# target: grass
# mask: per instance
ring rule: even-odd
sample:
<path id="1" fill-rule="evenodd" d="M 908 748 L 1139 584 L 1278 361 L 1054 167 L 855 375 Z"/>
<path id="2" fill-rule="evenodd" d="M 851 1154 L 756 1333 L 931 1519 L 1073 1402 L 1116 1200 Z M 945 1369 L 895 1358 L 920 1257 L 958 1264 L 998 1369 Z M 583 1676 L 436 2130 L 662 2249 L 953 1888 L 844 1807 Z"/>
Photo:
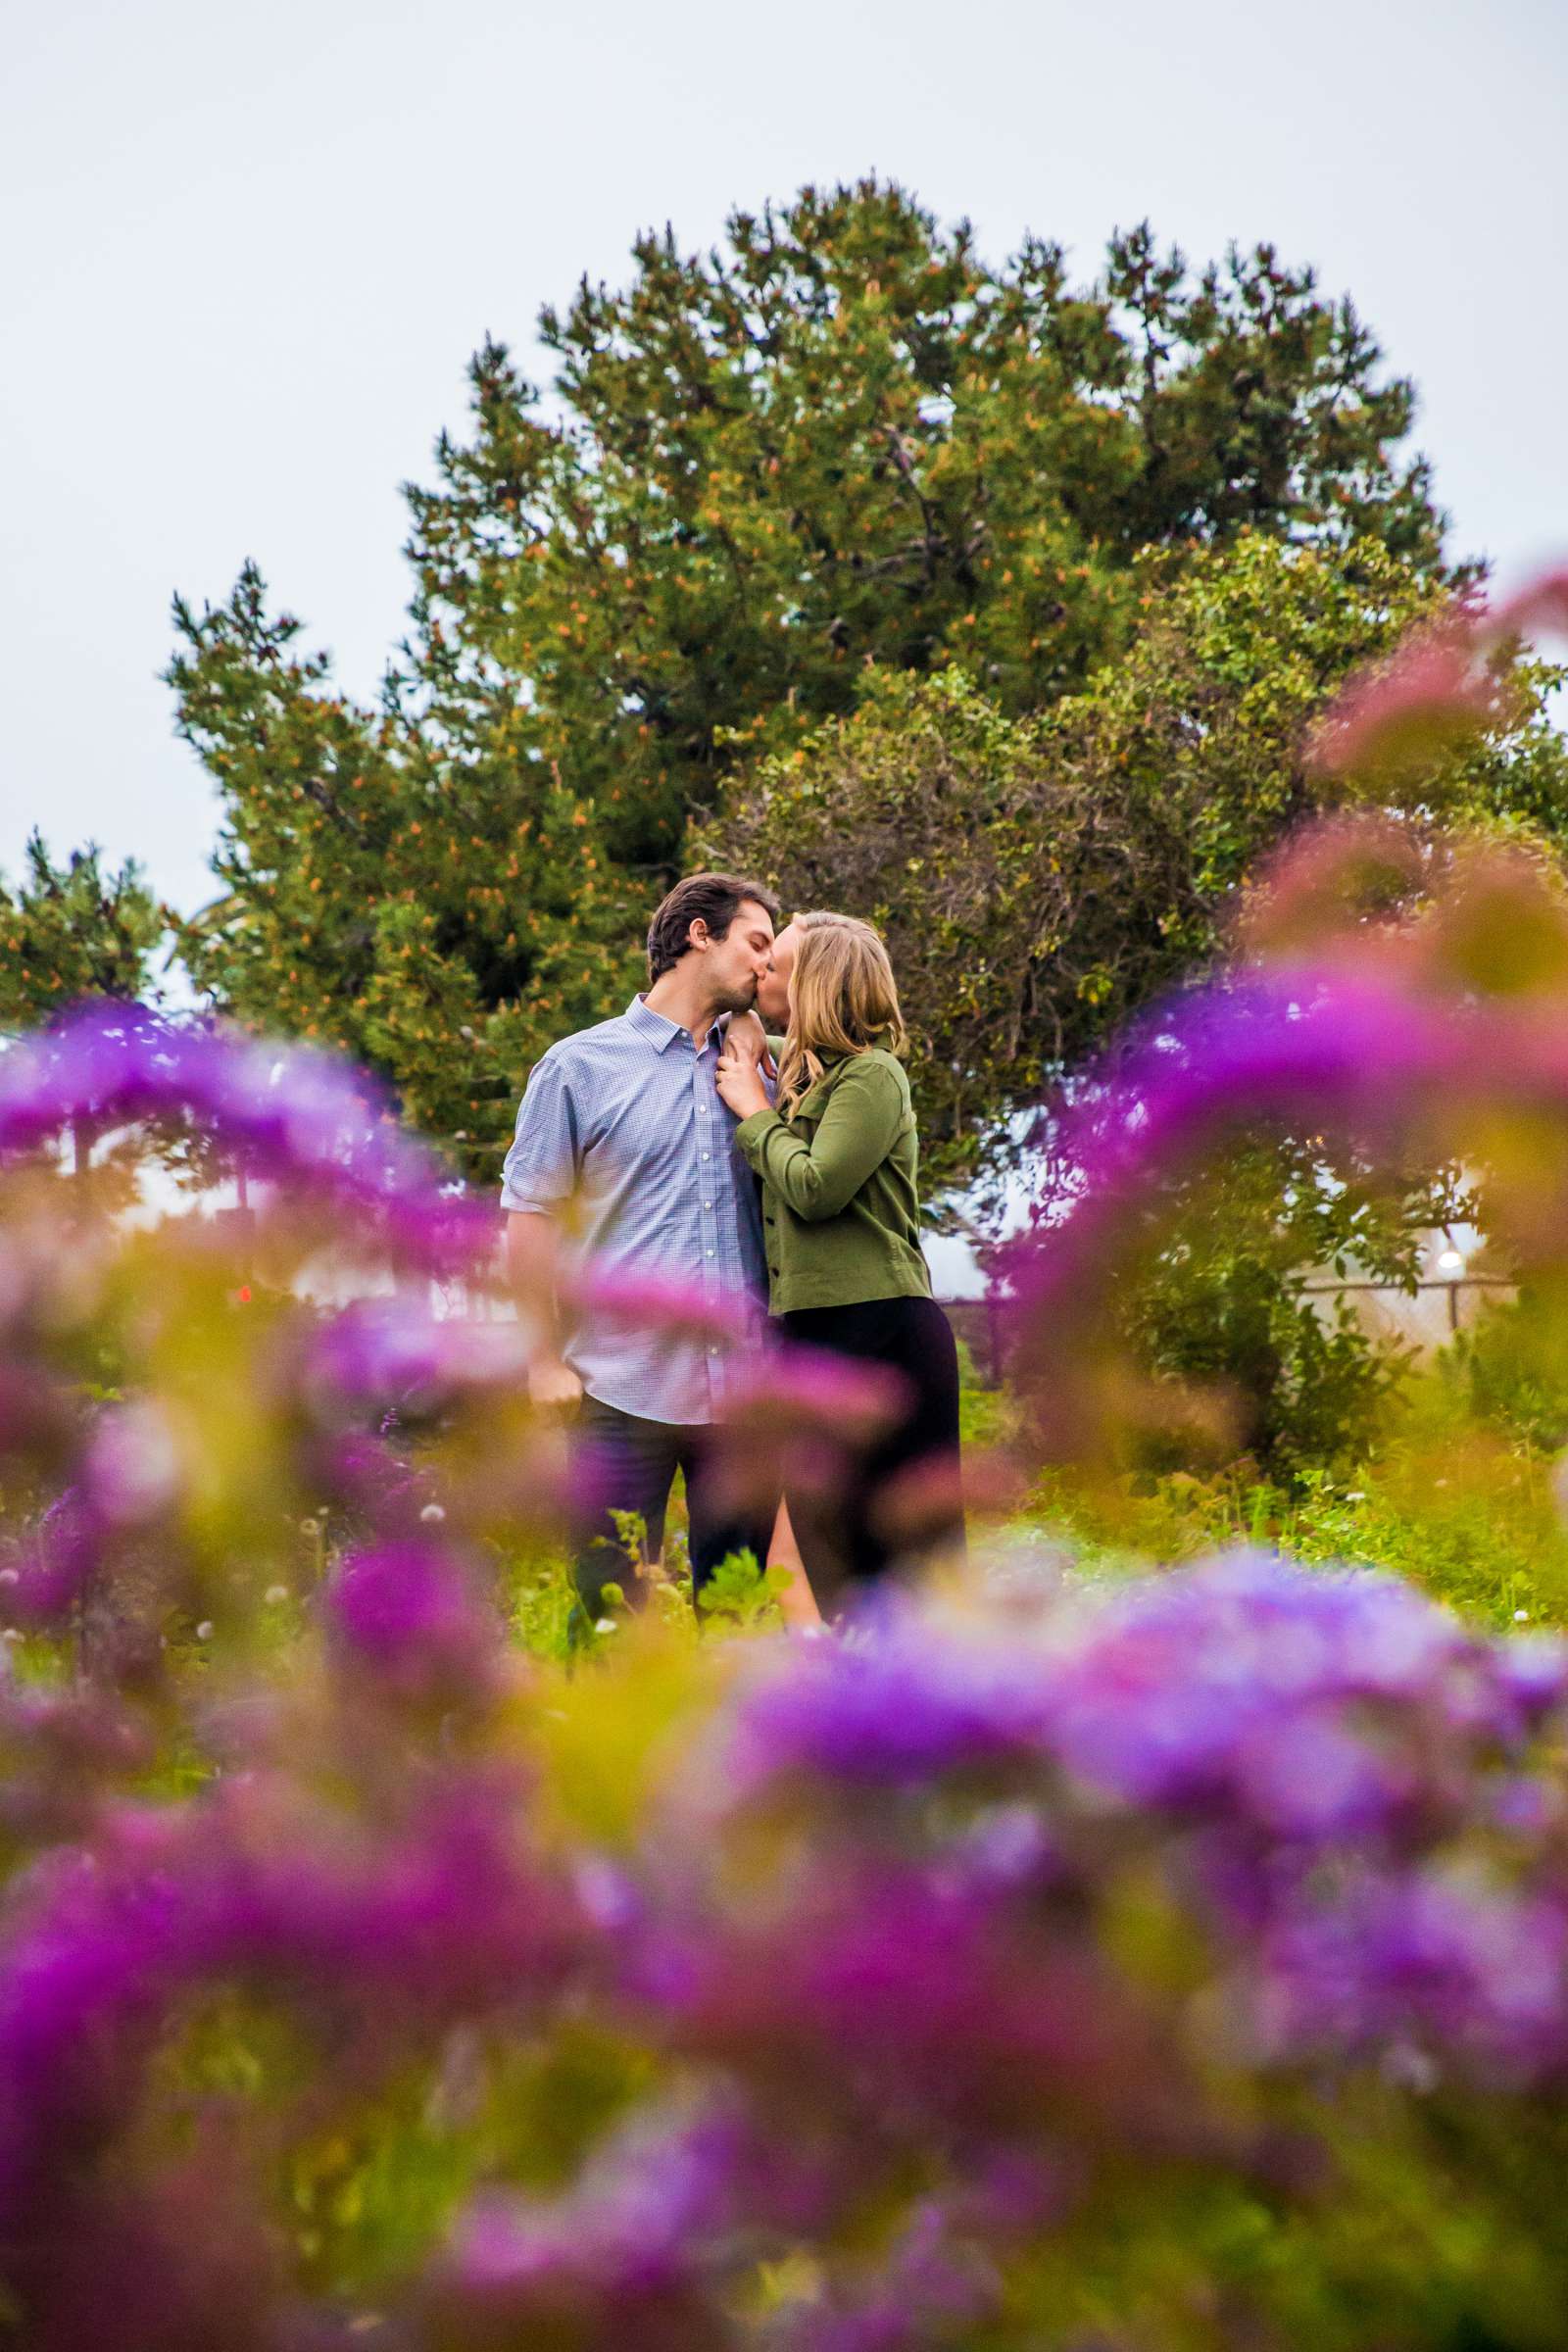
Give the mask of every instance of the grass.
<path id="1" fill-rule="evenodd" d="M 1054 1474 L 1039 1478 L 1005 1532 L 1042 1534 L 1068 1548 L 1079 1573 L 1111 1578 L 1182 1563 L 1224 1544 L 1264 1544 L 1311 1566 L 1365 1568 L 1397 1575 L 1487 1630 L 1568 1625 L 1568 1536 L 1549 1461 L 1522 1446 L 1513 1448 L 1474 1432 L 1435 1454 L 1425 1443 L 1401 1442 L 1353 1473 L 1309 1472 L 1290 1491 L 1259 1478 L 1244 1464 L 1204 1480 L 1182 1473 L 1093 1482 Z"/>

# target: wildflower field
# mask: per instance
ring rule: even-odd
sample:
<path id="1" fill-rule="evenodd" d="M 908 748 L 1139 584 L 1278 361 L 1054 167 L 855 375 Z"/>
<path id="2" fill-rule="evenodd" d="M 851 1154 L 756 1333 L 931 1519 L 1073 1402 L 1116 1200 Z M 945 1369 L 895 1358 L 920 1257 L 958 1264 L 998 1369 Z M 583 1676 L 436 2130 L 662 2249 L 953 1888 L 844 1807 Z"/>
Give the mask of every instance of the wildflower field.
<path id="1" fill-rule="evenodd" d="M 569 1648 L 560 1432 L 527 1407 L 522 1326 L 429 1313 L 431 1280 L 489 1281 L 495 1226 L 345 1065 L 114 1006 L 76 1015 L 0 1057 L 0 2342 L 144 2352 L 1037 2352 L 1037 2348 L 1544 2347 L 1561 2342 L 1568 2238 L 1555 2193 L 1568 2139 L 1568 1652 L 1552 1412 L 1568 1343 L 1568 917 L 1557 883 L 1516 843 L 1433 846 L 1366 816 L 1307 841 L 1259 902 L 1242 963 L 1171 1004 L 1050 1113 L 1040 1143 L 1057 1177 L 1005 1264 L 1013 1379 L 970 1449 L 974 1570 L 813 1639 L 781 1632 L 765 1582 L 724 1576 L 700 1626 L 680 1586 Z M 1360 1479 L 1169 1475 L 1172 1430 L 1225 1440 L 1222 1394 L 1139 1370 L 1114 1311 L 1120 1286 L 1237 1141 L 1290 1130 L 1381 1182 L 1462 1161 L 1525 1303 L 1418 1386 Z M 156 1148 L 194 1180 L 243 1164 L 258 1200 L 254 1233 L 199 1216 L 117 1219 L 59 1166 L 55 1139 L 83 1125 Z M 1467 623 L 1344 710 L 1325 756 L 1367 761 L 1472 715 L 1493 639 Z M 830 1455 L 848 1399 L 792 1368 L 761 1372 L 731 1432 L 732 1473 L 760 1489 Z M 305 1303 L 301 1277 L 325 1251 L 364 1272 L 367 1297 L 332 1312 Z M 640 1319 L 691 1319 L 702 1302 L 651 1287 L 599 1301 Z"/>

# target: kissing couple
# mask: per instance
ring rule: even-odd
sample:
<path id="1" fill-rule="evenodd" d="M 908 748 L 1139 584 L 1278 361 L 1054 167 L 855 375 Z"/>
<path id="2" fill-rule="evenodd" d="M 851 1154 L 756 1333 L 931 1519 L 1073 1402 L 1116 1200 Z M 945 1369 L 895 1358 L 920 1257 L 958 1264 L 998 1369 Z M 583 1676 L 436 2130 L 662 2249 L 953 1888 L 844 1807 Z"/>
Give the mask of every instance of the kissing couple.
<path id="1" fill-rule="evenodd" d="M 906 1043 L 890 957 L 870 924 L 838 912 L 800 912 L 780 931 L 778 901 L 757 881 L 710 871 L 682 879 L 656 909 L 647 936 L 648 985 L 620 1014 L 556 1042 L 530 1072 L 503 1174 L 509 1277 L 541 1339 L 529 1371 L 533 1400 L 569 1416 L 573 1576 L 582 1609 L 597 1622 L 611 1582 L 638 1600 L 641 1565 L 626 1538 L 627 1519 L 641 1523 L 650 1558 L 659 1557 L 674 1471 L 685 1475 L 694 1592 L 732 1552 L 804 1573 L 810 1598 L 793 1577 L 785 1613 L 836 1617 L 901 1564 L 960 1546 L 957 1351 L 920 1248 L 916 1122 L 902 1055 Z M 787 1473 L 765 1511 L 738 1509 L 714 1437 L 768 1340 L 852 1363 L 885 1382 L 893 1403 L 876 1436 L 851 1452 L 833 1488 Z M 562 1311 L 567 1263 L 591 1263 L 597 1277 L 676 1280 L 714 1309 L 713 1328 L 649 1328 L 588 1304 Z M 750 1337 L 725 1343 L 724 1323 Z"/>

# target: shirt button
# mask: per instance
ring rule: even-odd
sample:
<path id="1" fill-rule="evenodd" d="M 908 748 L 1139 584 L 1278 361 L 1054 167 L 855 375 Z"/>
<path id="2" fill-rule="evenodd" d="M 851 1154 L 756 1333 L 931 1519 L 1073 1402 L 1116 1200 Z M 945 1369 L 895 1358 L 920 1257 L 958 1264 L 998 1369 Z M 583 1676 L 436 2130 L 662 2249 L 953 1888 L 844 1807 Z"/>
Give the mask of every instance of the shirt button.
<path id="1" fill-rule="evenodd" d="M 702 1159 L 705 1161 L 709 1160 L 710 1155 L 708 1151 L 704 1151 L 701 1155 Z"/>
<path id="2" fill-rule="evenodd" d="M 714 1250 L 710 1248 L 706 1250 L 707 1256 L 710 1258 L 714 1255 Z"/>
<path id="3" fill-rule="evenodd" d="M 713 1203 L 710 1200 L 705 1200 L 703 1206 L 705 1210 L 711 1210 Z"/>

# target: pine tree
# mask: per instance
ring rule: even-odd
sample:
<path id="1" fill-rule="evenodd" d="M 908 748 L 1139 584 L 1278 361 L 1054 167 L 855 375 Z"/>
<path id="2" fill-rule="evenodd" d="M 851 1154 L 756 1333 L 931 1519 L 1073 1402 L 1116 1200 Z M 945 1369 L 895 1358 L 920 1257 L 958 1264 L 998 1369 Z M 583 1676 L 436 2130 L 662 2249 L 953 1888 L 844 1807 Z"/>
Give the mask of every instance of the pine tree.
<path id="1" fill-rule="evenodd" d="M 14 1035 L 56 1017 L 71 1004 L 93 996 L 142 1001 L 154 992 L 153 956 L 168 932 L 169 917 L 146 888 L 135 860 L 126 861 L 117 874 L 104 871 L 96 844 L 72 853 L 66 865 L 56 866 L 36 830 L 26 843 L 24 876 L 14 893 L 0 877 L 0 1029 Z"/>
<path id="2" fill-rule="evenodd" d="M 135 861 L 126 861 L 116 874 L 104 871 L 96 844 L 72 853 L 65 866 L 56 866 L 36 830 L 26 843 L 24 875 L 14 894 L 0 877 L 0 1030 L 15 1036 L 58 1017 L 74 1004 L 97 997 L 141 1002 L 157 994 L 152 959 L 168 934 L 170 917 L 147 890 Z M 90 1122 L 78 1120 L 72 1135 L 76 1174 L 86 1174 L 94 1139 Z"/>

